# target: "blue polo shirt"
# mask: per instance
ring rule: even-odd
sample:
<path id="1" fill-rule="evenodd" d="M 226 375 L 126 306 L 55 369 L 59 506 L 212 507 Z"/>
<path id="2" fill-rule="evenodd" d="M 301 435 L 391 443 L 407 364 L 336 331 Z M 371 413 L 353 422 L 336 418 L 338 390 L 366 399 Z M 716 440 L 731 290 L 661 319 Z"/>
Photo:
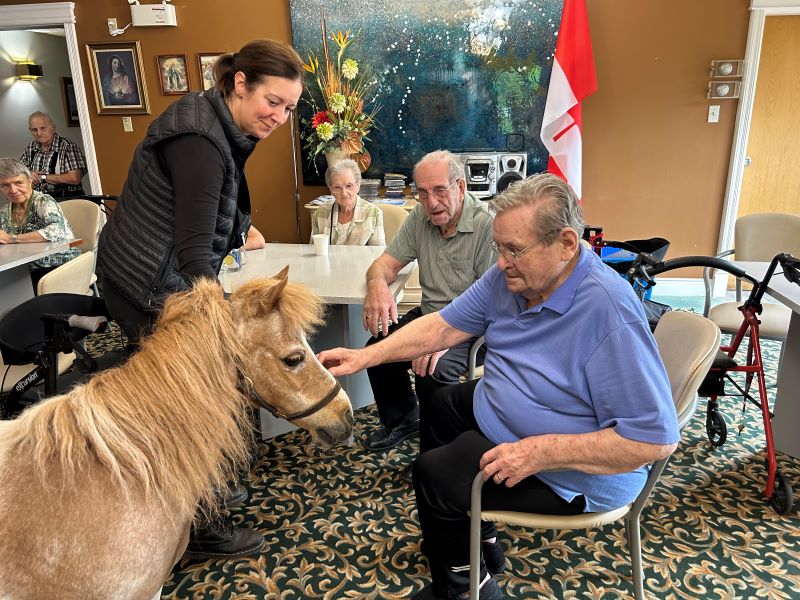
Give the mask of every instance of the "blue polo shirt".
<path id="1" fill-rule="evenodd" d="M 673 444 L 680 439 L 670 385 L 640 303 L 627 282 L 600 261 L 596 254 L 582 248 L 576 265 L 566 281 L 541 304 L 527 309 L 525 298 L 509 291 L 503 274 L 496 265 L 440 313 L 449 325 L 473 335 L 486 334 L 485 375 L 476 387 L 473 408 L 480 430 L 494 443 L 512 442 L 530 436 L 552 433 L 571 434 L 593 432 L 612 426 L 621 437 L 656 444 Z M 538 472 L 537 476 L 567 501 L 584 494 L 587 511 L 610 510 L 631 502 L 643 487 L 648 471 L 645 466 L 633 472 L 613 475 L 593 475 L 575 471 Z"/>

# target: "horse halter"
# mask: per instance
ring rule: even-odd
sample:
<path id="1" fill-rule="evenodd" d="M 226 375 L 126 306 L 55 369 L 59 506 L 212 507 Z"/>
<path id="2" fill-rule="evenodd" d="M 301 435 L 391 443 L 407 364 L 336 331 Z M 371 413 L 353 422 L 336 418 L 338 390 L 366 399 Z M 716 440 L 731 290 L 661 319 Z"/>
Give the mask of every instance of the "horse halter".
<path id="1" fill-rule="evenodd" d="M 252 379 L 244 373 L 241 364 L 237 360 L 237 389 L 267 411 L 277 418 L 281 418 L 291 422 L 311 415 L 319 411 L 325 407 L 338 395 L 341 390 L 341 384 L 336 380 L 332 389 L 320 400 L 308 408 L 304 410 L 288 414 L 283 413 L 280 409 L 269 404 L 255 389 Z"/>

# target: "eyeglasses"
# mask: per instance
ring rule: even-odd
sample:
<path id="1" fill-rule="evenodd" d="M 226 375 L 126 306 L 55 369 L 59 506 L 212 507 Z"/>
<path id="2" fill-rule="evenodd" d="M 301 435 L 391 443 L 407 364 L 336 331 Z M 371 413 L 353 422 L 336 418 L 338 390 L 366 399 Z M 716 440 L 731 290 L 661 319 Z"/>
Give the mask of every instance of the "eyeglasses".
<path id="1" fill-rule="evenodd" d="M 335 194 L 341 194 L 344 192 L 353 193 L 357 189 L 357 185 L 354 183 L 347 183 L 349 184 L 332 186 L 330 189 Z"/>
<path id="2" fill-rule="evenodd" d="M 538 245 L 538 242 L 533 243 L 519 250 L 511 250 L 499 245 L 496 241 L 492 240 L 490 243 L 490 247 L 501 256 L 502 256 L 507 260 L 512 261 L 516 263 L 524 253 Z"/>
<path id="3" fill-rule="evenodd" d="M 424 190 L 418 190 L 418 199 L 423 202 L 428 200 L 432 195 L 438 199 L 445 199 L 452 188 L 458 181 L 456 178 L 448 187 L 440 186 L 434 187 L 431 192 Z"/>

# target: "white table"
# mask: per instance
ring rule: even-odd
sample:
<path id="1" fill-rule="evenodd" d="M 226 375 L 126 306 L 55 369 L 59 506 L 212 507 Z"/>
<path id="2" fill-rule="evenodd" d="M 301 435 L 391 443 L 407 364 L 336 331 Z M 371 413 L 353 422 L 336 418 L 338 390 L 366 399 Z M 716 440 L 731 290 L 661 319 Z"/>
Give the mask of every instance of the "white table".
<path id="1" fill-rule="evenodd" d="M 67 251 L 70 243 L 62 242 L 45 243 L 0 244 L 0 315 L 34 296 L 30 274 L 29 263 L 45 257 L 53 253 Z"/>
<path id="2" fill-rule="evenodd" d="M 328 256 L 315 256 L 312 244 L 268 244 L 264 249 L 247 252 L 245 266 L 237 273 L 221 273 L 220 279 L 226 289 L 257 277 L 272 277 L 289 265 L 289 281 L 306 285 L 329 306 L 326 323 L 316 334 L 310 343 L 315 352 L 336 347 L 362 347 L 370 336 L 363 328 L 361 319 L 363 298 L 366 294 L 366 271 L 374 260 L 383 253 L 384 247 L 368 246 L 330 246 Z M 341 378 L 342 386 L 348 394 L 354 408 L 360 408 L 372 402 L 373 398 L 366 371 Z M 294 426 L 261 410 L 261 432 L 264 439 L 293 430 Z M 396 300 L 415 263 L 411 263 L 402 270 L 390 288 Z"/>
<path id="3" fill-rule="evenodd" d="M 773 412 L 775 416 L 772 421 L 773 436 L 776 450 L 800 459 L 800 434 L 797 429 L 800 424 L 800 343 L 800 286 L 790 282 L 780 273 L 781 269 L 779 264 L 776 273 L 771 279 L 767 288 L 768 294 L 792 310 L 789 330 L 778 372 L 776 399 Z M 758 280 L 762 279 L 769 265 L 767 262 L 737 262 L 736 264 L 744 269 Z"/>

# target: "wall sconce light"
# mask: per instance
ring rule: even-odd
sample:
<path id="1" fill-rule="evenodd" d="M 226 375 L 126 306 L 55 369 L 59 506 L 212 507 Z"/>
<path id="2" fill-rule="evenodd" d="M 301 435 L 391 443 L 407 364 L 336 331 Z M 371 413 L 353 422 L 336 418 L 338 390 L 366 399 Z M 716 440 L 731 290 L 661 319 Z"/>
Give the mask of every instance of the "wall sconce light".
<path id="1" fill-rule="evenodd" d="M 19 80 L 26 81 L 33 81 L 43 76 L 43 70 L 42 66 L 31 61 L 25 61 L 16 63 L 16 73 Z"/>
<path id="2" fill-rule="evenodd" d="M 712 81 L 708 83 L 707 99 L 732 99 L 739 98 L 740 94 L 740 81 Z"/>
<path id="3" fill-rule="evenodd" d="M 714 79 L 719 78 L 737 78 L 742 76 L 743 66 L 743 60 L 712 60 L 711 63 L 709 77 Z"/>

